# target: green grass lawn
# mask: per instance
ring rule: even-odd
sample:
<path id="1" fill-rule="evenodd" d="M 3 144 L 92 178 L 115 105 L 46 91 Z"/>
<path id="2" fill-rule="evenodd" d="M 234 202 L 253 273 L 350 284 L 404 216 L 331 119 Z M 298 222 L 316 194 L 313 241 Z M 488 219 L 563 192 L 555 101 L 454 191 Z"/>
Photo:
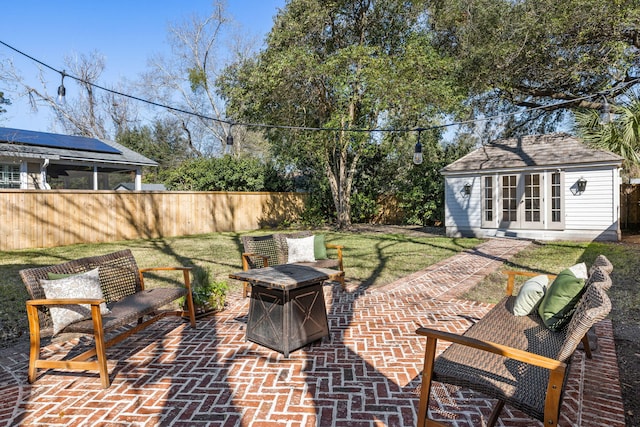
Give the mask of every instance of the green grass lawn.
<path id="1" fill-rule="evenodd" d="M 640 295 L 638 283 L 640 279 L 640 245 L 628 245 L 616 243 L 581 242 L 554 242 L 540 243 L 536 242 L 513 257 L 509 262 L 505 263 L 504 269 L 522 270 L 538 272 L 548 274 L 557 274 L 563 269 L 579 262 L 586 262 L 589 267 L 597 255 L 605 254 L 615 267 L 611 276 L 613 285 L 608 293 L 614 305 L 610 317 L 615 321 L 625 321 L 630 318 L 640 320 Z M 488 275 L 480 284 L 466 293 L 463 297 L 472 300 L 495 303 L 504 296 L 505 276 L 499 272 Z"/>
<path id="2" fill-rule="evenodd" d="M 25 308 L 27 294 L 18 274 L 19 269 L 37 266 L 55 264 L 82 257 L 104 254 L 127 248 L 132 250 L 140 268 L 156 266 L 197 266 L 210 269 L 212 279 L 228 281 L 230 292 L 241 292 L 241 283 L 227 278 L 230 272 L 241 270 L 241 233 L 213 233 L 186 237 L 128 241 L 112 243 L 75 245 L 55 248 L 0 252 L 0 347 L 8 345 L 20 335 L 28 333 Z M 443 237 L 411 237 L 405 234 L 362 233 L 321 231 L 326 237 L 327 242 L 343 245 L 344 266 L 347 280 L 368 287 L 381 286 L 419 270 L 463 250 L 476 246 L 481 241 L 476 239 L 454 239 Z M 145 285 L 152 287 L 164 280 L 177 280 L 160 272 L 157 276 L 146 276 Z M 250 234 L 264 234 L 270 232 L 264 231 Z"/>

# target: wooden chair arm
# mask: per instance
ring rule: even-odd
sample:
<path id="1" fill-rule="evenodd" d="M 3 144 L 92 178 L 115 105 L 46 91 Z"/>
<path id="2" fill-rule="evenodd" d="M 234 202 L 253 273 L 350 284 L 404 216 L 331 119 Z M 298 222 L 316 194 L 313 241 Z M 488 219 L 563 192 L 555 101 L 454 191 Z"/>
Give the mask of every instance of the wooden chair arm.
<path id="1" fill-rule="evenodd" d="M 336 249 L 337 251 L 337 258 L 339 262 L 339 269 L 340 271 L 344 271 L 343 264 L 343 256 L 342 249 L 345 247 L 342 245 L 326 243 L 325 246 L 328 249 Z"/>
<path id="2" fill-rule="evenodd" d="M 190 273 L 193 267 L 188 267 L 180 266 L 178 267 L 151 267 L 139 269 L 138 272 L 140 280 L 141 288 L 144 291 L 144 280 L 143 273 L 151 271 L 183 271 L 183 283 L 187 293 L 186 294 L 185 299 L 191 327 L 196 328 L 195 315 L 195 309 L 193 301 L 192 290 L 190 279 Z"/>
<path id="3" fill-rule="evenodd" d="M 480 340 L 462 335 L 455 334 L 439 330 L 422 327 L 416 330 L 417 334 L 422 335 L 435 340 L 439 339 L 493 353 L 546 369 L 553 370 L 560 370 L 564 372 L 566 368 L 566 363 L 560 361 L 523 350 L 488 341 Z"/>
<path id="4" fill-rule="evenodd" d="M 85 298 L 59 298 L 57 299 L 34 299 L 26 301 L 26 305 L 35 307 L 39 306 L 60 305 L 75 305 L 80 304 L 99 305 L 105 302 L 105 299 Z"/>
<path id="5" fill-rule="evenodd" d="M 501 272 L 508 276 L 506 291 L 506 296 L 512 296 L 515 284 L 515 276 L 535 277 L 543 274 L 541 273 L 531 272 L 525 271 L 505 270 Z M 556 275 L 546 274 L 549 279 L 552 280 L 556 278 Z"/>
<path id="6" fill-rule="evenodd" d="M 149 268 L 145 268 L 139 269 L 140 272 L 155 271 L 186 271 L 190 271 L 194 268 L 192 267 L 147 267 Z"/>
<path id="7" fill-rule="evenodd" d="M 260 255 L 262 254 L 252 253 L 242 253 L 242 259 L 243 271 L 248 271 L 250 268 L 248 260 L 251 257 L 258 257 L 262 258 L 264 267 L 268 267 L 269 266 L 268 261 L 268 256 Z"/>
<path id="8" fill-rule="evenodd" d="M 190 267 L 148 267 L 137 270 L 139 274 L 141 287 L 144 291 L 144 280 L 143 273 L 153 271 L 183 271 L 183 278 L 184 286 L 190 294 L 191 292 L 190 276 L 189 273 L 194 268 Z"/>

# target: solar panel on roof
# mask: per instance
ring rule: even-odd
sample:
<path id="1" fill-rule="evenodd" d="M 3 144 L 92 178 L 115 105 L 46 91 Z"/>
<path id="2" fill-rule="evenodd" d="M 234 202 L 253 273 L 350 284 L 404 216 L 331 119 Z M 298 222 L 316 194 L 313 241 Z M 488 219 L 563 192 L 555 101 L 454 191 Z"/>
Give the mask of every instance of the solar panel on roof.
<path id="1" fill-rule="evenodd" d="M 48 133 L 8 128 L 0 128 L 0 142 L 6 142 L 20 144 L 58 148 L 116 154 L 121 154 L 121 151 L 95 138 Z"/>

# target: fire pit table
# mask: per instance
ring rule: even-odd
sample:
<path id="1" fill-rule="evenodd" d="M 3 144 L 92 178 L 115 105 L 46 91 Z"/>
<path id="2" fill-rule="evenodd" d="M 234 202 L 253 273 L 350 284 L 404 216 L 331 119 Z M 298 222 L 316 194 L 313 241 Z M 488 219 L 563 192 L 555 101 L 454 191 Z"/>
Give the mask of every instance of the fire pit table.
<path id="1" fill-rule="evenodd" d="M 250 302 L 246 334 L 246 339 L 282 353 L 287 357 L 291 351 L 298 349 L 329 334 L 328 324 L 322 283 L 338 271 L 293 264 L 283 264 L 274 266 L 233 273 L 229 277 L 250 283 L 251 287 Z"/>

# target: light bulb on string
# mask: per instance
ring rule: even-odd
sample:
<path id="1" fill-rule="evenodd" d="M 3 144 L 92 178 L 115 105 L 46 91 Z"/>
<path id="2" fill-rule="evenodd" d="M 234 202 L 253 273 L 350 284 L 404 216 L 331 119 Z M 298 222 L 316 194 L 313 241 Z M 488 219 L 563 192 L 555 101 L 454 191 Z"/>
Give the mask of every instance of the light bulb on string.
<path id="1" fill-rule="evenodd" d="M 422 145 L 420 142 L 420 138 L 422 130 L 423 129 L 418 129 L 418 133 L 417 142 L 415 145 L 414 149 L 413 162 L 415 165 L 419 165 L 423 163 Z"/>
<path id="2" fill-rule="evenodd" d="M 610 124 L 613 120 L 612 121 L 612 116 L 611 107 L 607 100 L 606 96 L 603 96 L 604 101 L 601 112 L 599 121 L 601 125 L 605 125 Z"/>
<path id="3" fill-rule="evenodd" d="M 66 102 L 66 89 L 64 86 L 64 78 L 66 74 L 65 71 L 62 71 L 61 76 L 62 74 L 62 78 L 61 83 L 57 90 L 57 103 L 60 105 L 64 105 Z"/>

